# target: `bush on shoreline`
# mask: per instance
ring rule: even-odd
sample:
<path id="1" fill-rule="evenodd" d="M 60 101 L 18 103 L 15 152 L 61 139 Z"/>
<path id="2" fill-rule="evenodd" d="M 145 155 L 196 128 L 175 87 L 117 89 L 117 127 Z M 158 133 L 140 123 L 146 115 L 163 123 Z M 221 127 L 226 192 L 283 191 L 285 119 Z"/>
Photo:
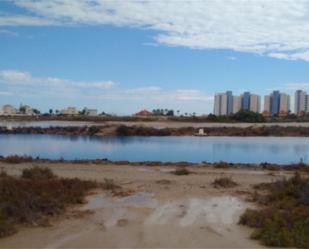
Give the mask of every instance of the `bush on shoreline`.
<path id="1" fill-rule="evenodd" d="M 295 176 L 288 180 L 282 180 L 267 184 L 261 184 L 256 187 L 257 190 L 267 191 L 267 195 L 262 195 L 256 198 L 263 207 L 259 210 L 247 209 L 240 219 L 239 223 L 256 229 L 255 230 L 251 237 L 262 241 L 266 246 L 287 247 L 309 248 L 309 178 L 301 178 L 297 172 Z"/>
<path id="2" fill-rule="evenodd" d="M 2 237 L 10 235 L 17 231 L 16 226 L 24 224 L 40 224 L 48 222 L 48 217 L 54 216 L 60 214 L 70 205 L 83 203 L 85 197 L 89 190 L 96 188 L 98 184 L 92 181 L 85 181 L 74 178 L 76 179 L 57 178 L 49 169 L 35 167 L 35 168 L 24 170 L 20 178 L 9 176 L 2 172 L 0 175 L 0 237 Z"/>
<path id="3" fill-rule="evenodd" d="M 213 183 L 211 184 L 216 188 L 230 188 L 238 186 L 239 185 L 230 178 L 228 177 L 223 177 L 221 178 L 215 179 Z"/>
<path id="4" fill-rule="evenodd" d="M 173 173 L 176 175 L 189 175 L 191 173 L 188 169 L 184 168 L 177 168 Z"/>

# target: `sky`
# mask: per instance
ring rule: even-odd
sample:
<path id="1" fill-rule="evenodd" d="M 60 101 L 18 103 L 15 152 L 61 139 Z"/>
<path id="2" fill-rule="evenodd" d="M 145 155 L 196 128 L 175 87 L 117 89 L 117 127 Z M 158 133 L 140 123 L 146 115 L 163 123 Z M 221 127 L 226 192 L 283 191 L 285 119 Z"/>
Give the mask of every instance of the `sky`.
<path id="1" fill-rule="evenodd" d="M 296 89 L 309 90 L 309 0 L 219 0 L 215 1 L 199 0 L 188 1 L 184 0 L 126 0 L 0 0 L 0 105 L 9 104 L 15 105 L 28 104 L 45 112 L 51 109 L 62 109 L 68 106 L 95 108 L 113 114 L 131 114 L 143 109 L 167 108 L 190 113 L 205 114 L 213 112 L 213 99 L 215 93 L 230 90 L 237 96 L 245 90 L 263 96 L 276 89 L 293 95 Z"/>

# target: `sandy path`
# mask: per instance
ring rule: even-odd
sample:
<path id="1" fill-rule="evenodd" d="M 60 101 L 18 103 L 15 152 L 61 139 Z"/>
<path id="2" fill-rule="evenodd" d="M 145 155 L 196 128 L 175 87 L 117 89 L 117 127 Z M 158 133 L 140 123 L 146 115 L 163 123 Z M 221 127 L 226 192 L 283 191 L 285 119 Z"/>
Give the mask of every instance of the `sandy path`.
<path id="1" fill-rule="evenodd" d="M 207 128 L 210 127 L 237 127 L 244 128 L 252 126 L 257 126 L 255 127 L 264 126 L 280 126 L 285 127 L 289 126 L 298 127 L 309 127 L 309 122 L 303 122 L 271 123 L 223 123 L 201 122 L 182 122 L 168 121 L 164 121 L 142 122 L 143 121 L 135 122 L 129 122 L 121 121 L 123 122 L 115 121 L 106 121 L 108 122 L 104 122 L 104 124 L 110 124 L 117 125 L 121 124 L 129 126 L 138 125 L 136 126 L 140 125 L 147 126 L 155 128 L 171 128 L 192 127 L 196 127 L 194 128 L 203 127 Z M 101 123 L 97 123 L 98 126 Z"/>
<path id="2" fill-rule="evenodd" d="M 64 163 L 60 164 L 44 163 L 43 166 L 52 168 L 57 175 L 67 177 L 79 177 L 85 179 L 103 180 L 105 178 L 113 179 L 126 190 L 130 190 L 134 193 L 127 197 L 116 197 L 100 190 L 87 197 L 87 203 L 68 211 L 65 217 L 54 221 L 53 226 L 45 228 L 40 227 L 23 229 L 13 236 L 0 240 L 0 248 L 132 248 L 256 248 L 261 247 L 257 242 L 249 239 L 250 230 L 237 224 L 240 214 L 252 204 L 246 201 L 252 184 L 271 181 L 291 173 L 285 172 L 271 172 L 259 170 L 194 168 L 192 170 L 194 174 L 187 176 L 178 176 L 162 171 L 163 167 L 142 167 L 103 165 L 88 164 L 90 165 Z M 231 189 L 216 189 L 211 184 L 214 179 L 221 176 L 228 176 L 241 185 Z M 31 167 L 33 164 L 25 164 L 11 165 L 0 163 L 0 167 L 6 170 L 8 174 L 19 175 L 23 167 Z M 75 217 L 76 211 L 91 211 L 90 214 Z"/>

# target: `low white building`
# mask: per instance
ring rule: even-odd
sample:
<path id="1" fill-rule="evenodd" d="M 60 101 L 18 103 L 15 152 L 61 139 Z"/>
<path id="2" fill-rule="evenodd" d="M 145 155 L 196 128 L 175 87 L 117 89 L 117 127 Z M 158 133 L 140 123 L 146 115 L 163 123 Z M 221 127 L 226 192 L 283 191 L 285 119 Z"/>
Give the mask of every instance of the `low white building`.
<path id="1" fill-rule="evenodd" d="M 17 114 L 17 110 L 14 106 L 10 105 L 4 105 L 2 108 L 2 115 L 15 115 Z"/>
<path id="2" fill-rule="evenodd" d="M 66 115 L 78 115 L 78 110 L 74 107 L 68 107 L 66 108 L 62 110 L 61 109 L 61 114 Z"/>
<path id="3" fill-rule="evenodd" d="M 98 114 L 96 113 L 98 113 L 97 109 L 91 109 L 85 108 L 85 115 L 90 116 L 97 116 Z"/>

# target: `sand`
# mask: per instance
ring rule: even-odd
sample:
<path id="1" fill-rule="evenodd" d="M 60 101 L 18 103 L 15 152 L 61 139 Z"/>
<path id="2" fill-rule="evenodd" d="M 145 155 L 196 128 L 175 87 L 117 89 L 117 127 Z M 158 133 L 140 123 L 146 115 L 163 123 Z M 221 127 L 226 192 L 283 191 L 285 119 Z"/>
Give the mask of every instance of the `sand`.
<path id="1" fill-rule="evenodd" d="M 191 127 L 198 128 L 202 127 L 207 128 L 215 127 L 213 128 L 220 127 L 235 127 L 244 128 L 253 126 L 257 127 L 268 126 L 272 126 L 289 127 L 287 126 L 296 127 L 309 127 L 309 122 L 286 122 L 264 123 L 230 123 L 202 122 L 193 122 L 159 121 L 144 122 L 142 121 L 131 122 L 121 121 L 106 121 L 108 122 L 104 122 L 104 124 L 116 125 L 137 126 L 146 126 L 155 128 L 159 129 L 164 128 L 172 128 Z M 96 125 L 100 125 L 99 121 Z"/>
<path id="2" fill-rule="evenodd" d="M 261 248 L 262 246 L 256 241 L 248 239 L 252 230 L 237 224 L 240 215 L 247 207 L 253 207 L 253 203 L 248 201 L 253 184 L 273 181 L 285 176 L 289 176 L 293 172 L 240 169 L 219 169 L 194 167 L 190 170 L 194 173 L 186 176 L 177 176 L 169 172 L 174 167 L 170 166 L 166 172 L 164 167 L 142 167 L 88 164 L 52 163 L 25 163 L 14 165 L 0 163 L 0 168 L 4 169 L 9 175 L 20 175 L 22 169 L 36 165 L 50 168 L 58 175 L 64 177 L 76 177 L 101 181 L 105 178 L 112 179 L 132 194 L 125 196 L 114 196 L 104 190 L 95 190 L 87 196 L 85 204 L 68 209 L 65 215 L 53 220 L 51 227 L 23 227 L 17 234 L 0 240 L 0 248 Z M 214 188 L 211 183 L 214 179 L 223 176 L 230 177 L 240 185 L 234 188 L 226 189 Z"/>

